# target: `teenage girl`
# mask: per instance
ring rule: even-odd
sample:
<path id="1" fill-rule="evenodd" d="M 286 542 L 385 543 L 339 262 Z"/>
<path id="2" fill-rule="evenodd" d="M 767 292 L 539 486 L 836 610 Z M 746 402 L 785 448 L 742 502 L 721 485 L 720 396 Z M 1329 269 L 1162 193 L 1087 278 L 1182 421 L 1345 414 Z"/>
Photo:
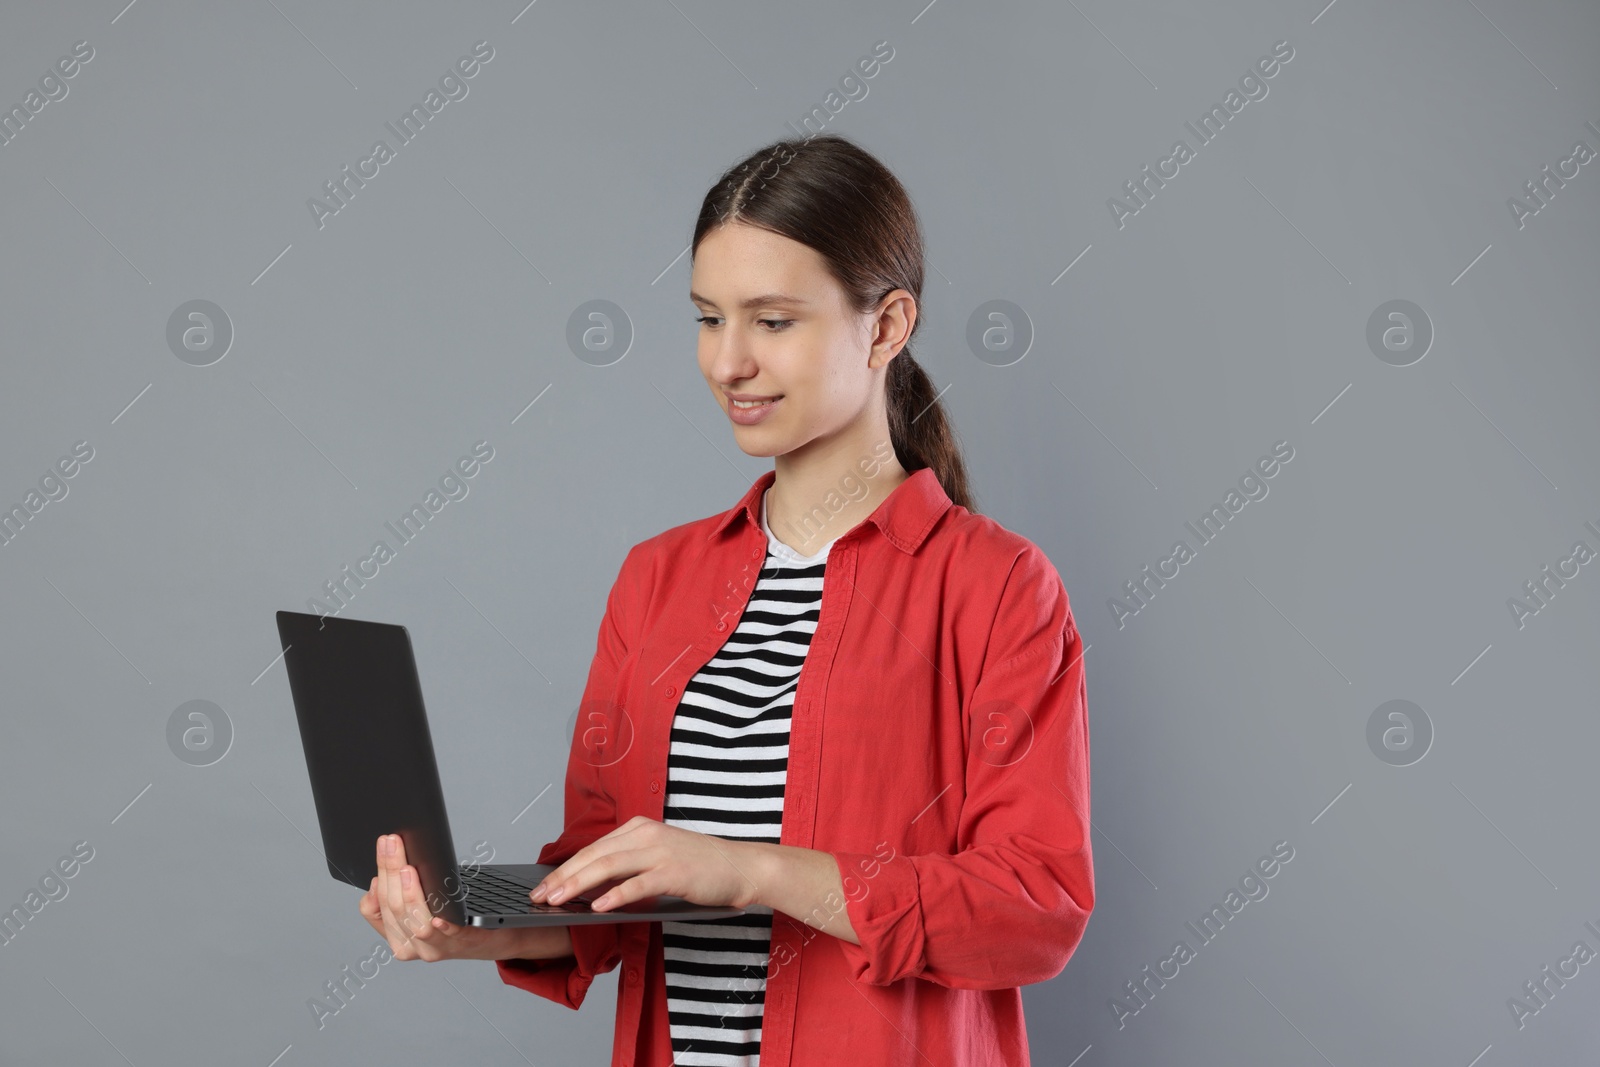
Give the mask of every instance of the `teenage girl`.
<path id="1" fill-rule="evenodd" d="M 746 910 L 732 919 L 491 930 L 456 926 L 430 914 L 396 834 L 378 839 L 378 874 L 360 909 L 400 959 L 492 959 L 506 982 L 577 1009 L 596 975 L 621 966 L 613 1065 L 1021 1065 L 1030 1062 L 1019 987 L 1058 975 L 1079 943 L 1094 904 L 1086 705 L 1081 643 L 1061 578 L 1037 545 L 974 511 L 962 458 L 940 397 L 909 351 L 924 283 L 921 230 L 905 188 L 878 160 L 841 136 L 774 142 L 726 172 L 705 196 L 693 237 L 690 299 L 699 313 L 698 366 L 741 451 L 775 461 L 730 510 L 670 529 L 631 548 L 609 593 L 566 770 L 564 831 L 538 857 L 556 867 L 531 897 L 552 904 L 584 894 L 602 911 L 658 893 Z"/>

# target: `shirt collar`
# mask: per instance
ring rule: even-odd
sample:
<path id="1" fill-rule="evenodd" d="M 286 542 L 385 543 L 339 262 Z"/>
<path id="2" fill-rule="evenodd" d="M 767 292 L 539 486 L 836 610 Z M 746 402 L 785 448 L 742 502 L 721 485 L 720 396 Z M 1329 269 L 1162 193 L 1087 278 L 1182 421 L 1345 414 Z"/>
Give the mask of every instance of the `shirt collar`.
<path id="1" fill-rule="evenodd" d="M 914 554 L 931 530 L 935 522 L 952 504 L 932 468 L 925 467 L 912 472 L 909 477 L 892 491 L 866 519 L 840 537 L 843 541 L 857 529 L 864 529 L 868 523 L 876 525 L 889 542 L 907 554 Z M 759 529 L 762 496 L 775 480 L 776 470 L 768 470 L 758 477 L 735 506 L 718 517 L 707 538 L 714 541 L 742 516 L 754 527 Z"/>

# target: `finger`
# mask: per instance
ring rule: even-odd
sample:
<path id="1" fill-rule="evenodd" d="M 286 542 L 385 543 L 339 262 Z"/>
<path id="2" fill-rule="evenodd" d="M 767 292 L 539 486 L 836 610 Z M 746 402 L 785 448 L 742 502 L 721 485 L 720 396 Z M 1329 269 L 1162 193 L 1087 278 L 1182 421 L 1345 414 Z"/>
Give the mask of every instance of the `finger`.
<path id="1" fill-rule="evenodd" d="M 621 837 L 656 821 L 644 816 L 635 816 L 588 845 L 581 848 L 565 861 L 550 871 L 530 893 L 533 902 L 543 902 L 552 888 L 571 878 L 575 871 L 618 848 Z M 573 892 L 569 890 L 567 895 L 572 896 Z"/>
<path id="2" fill-rule="evenodd" d="M 375 865 L 376 873 L 372 887 L 369 891 L 373 893 L 375 900 L 380 906 L 383 898 L 387 891 L 387 874 L 385 866 L 385 853 L 387 835 L 379 835 L 376 840 L 375 849 Z"/>
<path id="3" fill-rule="evenodd" d="M 387 914 L 390 895 L 390 876 L 389 861 L 390 835 L 384 834 L 378 837 L 376 847 L 376 883 L 373 891 L 381 912 Z"/>
<path id="4" fill-rule="evenodd" d="M 640 850 L 620 850 L 604 854 L 579 867 L 562 880 L 552 882 L 547 895 L 549 902 L 557 904 L 580 896 L 592 888 L 612 879 L 621 879 L 637 874 L 645 868 L 640 865 Z"/>
<path id="5" fill-rule="evenodd" d="M 447 941 L 459 937 L 466 928 L 450 922 L 442 917 L 434 916 L 431 921 L 434 939 L 443 939 Z"/>
<path id="6" fill-rule="evenodd" d="M 376 845 L 376 876 L 371 890 L 379 915 L 382 932 L 389 941 L 391 950 L 397 949 L 391 930 L 392 919 L 389 901 L 391 874 L 389 868 L 388 850 L 390 846 L 389 835 L 384 833 L 378 837 Z"/>
<path id="7" fill-rule="evenodd" d="M 414 882 L 418 885 L 417 898 L 413 903 L 413 914 L 418 918 L 411 942 L 419 957 L 429 962 L 454 957 L 461 949 L 456 946 L 466 946 L 475 932 L 472 928 L 450 922 L 442 917 L 431 915 L 418 880 L 414 878 Z"/>
<path id="8" fill-rule="evenodd" d="M 417 918 L 412 902 L 406 901 L 399 909 L 386 907 L 386 921 L 385 934 L 397 959 L 408 959 L 424 957 L 422 948 L 426 941 L 418 936 L 421 929 L 427 925 L 427 917 Z M 403 895 L 407 892 L 405 884 L 408 880 L 415 882 L 415 875 L 412 868 L 406 867 L 394 876 L 394 881 L 401 886 Z"/>
<path id="9" fill-rule="evenodd" d="M 384 932 L 390 943 L 391 951 L 403 959 L 413 958 L 414 948 L 411 943 L 414 924 L 408 920 L 408 910 L 403 881 L 403 873 L 406 868 L 404 845 L 398 834 L 388 834 L 381 855 L 378 897 L 384 920 Z"/>
<path id="10" fill-rule="evenodd" d="M 384 932 L 381 909 L 378 903 L 376 892 L 377 879 L 374 877 L 368 891 L 361 896 L 358 906 L 360 913 L 379 934 Z"/>
<path id="11" fill-rule="evenodd" d="M 397 919 L 405 913 L 406 905 L 401 874 L 406 865 L 405 848 L 398 834 L 390 834 L 389 839 L 389 849 L 383 858 L 388 871 L 387 889 L 385 902 L 389 912 Z"/>
<path id="12" fill-rule="evenodd" d="M 600 854 L 599 848 L 607 839 L 608 835 L 582 848 L 547 874 L 530 892 L 530 897 L 534 903 L 545 902 L 550 890 L 566 881 L 571 875 Z"/>
<path id="13" fill-rule="evenodd" d="M 650 874 L 646 872 L 624 880 L 611 888 L 597 898 L 591 906 L 593 911 L 609 911 L 645 897 L 656 895 L 660 891 L 653 888 Z"/>
<path id="14" fill-rule="evenodd" d="M 397 935 L 394 910 L 390 902 L 390 887 L 393 876 L 390 867 L 390 835 L 384 834 L 378 837 L 376 843 L 376 874 L 370 885 L 365 906 L 373 915 L 371 920 L 376 929 L 384 936 L 392 953 L 398 958 L 406 958 L 402 953 L 403 943 Z"/>
<path id="15" fill-rule="evenodd" d="M 407 866 L 402 869 L 401 879 L 404 908 L 402 915 L 402 926 L 408 938 L 424 944 L 436 933 L 431 923 L 432 915 L 426 904 L 420 884 L 420 877 L 414 867 Z"/>
<path id="16" fill-rule="evenodd" d="M 577 870 L 607 851 L 613 838 L 622 831 L 620 827 L 609 832 L 588 845 L 584 846 L 546 875 L 531 893 L 536 902 L 544 899 L 545 894 L 552 888 L 566 880 Z"/>

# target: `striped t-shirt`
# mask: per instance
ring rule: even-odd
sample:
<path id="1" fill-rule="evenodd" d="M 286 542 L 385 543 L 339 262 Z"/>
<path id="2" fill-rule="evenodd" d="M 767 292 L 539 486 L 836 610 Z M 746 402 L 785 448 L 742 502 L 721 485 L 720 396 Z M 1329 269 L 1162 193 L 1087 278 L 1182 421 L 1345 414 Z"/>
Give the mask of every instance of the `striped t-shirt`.
<path id="1" fill-rule="evenodd" d="M 774 843 L 779 841 L 788 755 L 790 720 L 798 676 L 817 625 L 829 542 L 814 555 L 804 558 L 771 534 L 763 493 L 760 522 L 768 538 L 768 553 L 743 615 L 717 654 L 687 683 L 671 727 L 664 823 L 720 837 Z M 663 946 L 673 1063 L 698 1067 L 754 1067 L 758 1064 L 772 918 L 771 908 L 757 905 L 743 915 L 720 919 L 663 922 Z"/>

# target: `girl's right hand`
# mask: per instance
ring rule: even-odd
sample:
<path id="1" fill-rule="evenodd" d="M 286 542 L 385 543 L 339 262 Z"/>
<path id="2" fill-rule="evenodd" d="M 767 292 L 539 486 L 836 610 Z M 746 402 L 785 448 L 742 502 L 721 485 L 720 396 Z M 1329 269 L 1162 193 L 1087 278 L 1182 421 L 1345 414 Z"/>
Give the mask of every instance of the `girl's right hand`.
<path id="1" fill-rule="evenodd" d="M 386 939 L 394 959 L 434 961 L 446 959 L 494 960 L 519 958 L 536 959 L 570 955 L 573 949 L 567 926 L 495 928 L 456 925 L 430 913 L 415 868 L 406 865 L 403 843 L 398 835 L 390 834 L 377 838 L 377 876 L 359 902 L 360 913 Z"/>

